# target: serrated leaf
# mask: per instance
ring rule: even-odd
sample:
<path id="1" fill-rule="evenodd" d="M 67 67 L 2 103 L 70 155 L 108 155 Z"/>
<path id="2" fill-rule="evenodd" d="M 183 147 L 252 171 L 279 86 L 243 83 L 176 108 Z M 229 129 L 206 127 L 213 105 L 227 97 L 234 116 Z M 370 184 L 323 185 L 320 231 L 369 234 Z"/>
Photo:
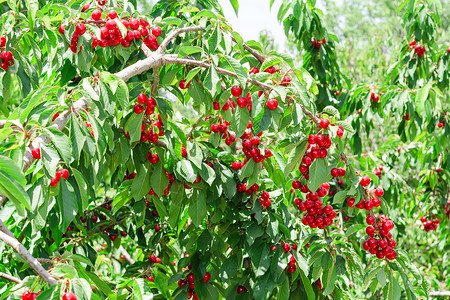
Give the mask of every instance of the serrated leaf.
<path id="1" fill-rule="evenodd" d="M 284 169 L 284 174 L 285 178 L 295 169 L 303 157 L 304 153 L 305 155 L 306 149 L 308 144 L 306 140 L 305 140 L 299 144 L 294 150 L 290 152 L 286 166 Z"/>
<path id="2" fill-rule="evenodd" d="M 191 200 L 188 211 L 194 225 L 196 226 L 200 226 L 207 213 L 206 200 L 204 192 L 199 191 L 201 192 L 196 192 L 191 196 Z"/>
<path id="3" fill-rule="evenodd" d="M 332 177 L 326 165 L 326 160 L 322 158 L 318 158 L 314 160 L 309 169 L 310 179 L 308 180 L 308 184 L 307 184 L 309 188 L 313 193 L 324 183 L 330 180 Z"/>
<path id="4" fill-rule="evenodd" d="M 230 56 L 225 55 L 223 56 L 228 63 L 232 69 L 237 75 L 237 77 L 238 81 L 242 88 L 245 88 L 248 76 L 247 71 L 242 67 L 241 63 L 232 57 Z"/>

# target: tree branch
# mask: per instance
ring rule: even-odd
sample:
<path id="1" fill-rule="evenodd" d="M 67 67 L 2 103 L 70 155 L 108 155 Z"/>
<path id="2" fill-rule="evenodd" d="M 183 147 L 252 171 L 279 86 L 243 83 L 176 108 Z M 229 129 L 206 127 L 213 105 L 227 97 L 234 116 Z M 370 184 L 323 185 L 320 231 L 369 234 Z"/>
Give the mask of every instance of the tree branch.
<path id="1" fill-rule="evenodd" d="M 429 293 L 430 297 L 450 297 L 450 291 L 433 291 Z"/>
<path id="2" fill-rule="evenodd" d="M 134 260 L 124 247 L 121 244 L 119 247 L 119 250 L 125 258 L 130 264 L 134 264 L 135 262 Z"/>
<path id="3" fill-rule="evenodd" d="M 195 129 L 204 117 L 203 113 L 199 118 L 192 126 L 190 131 L 186 137 L 186 139 L 191 139 L 194 129 Z"/>
<path id="4" fill-rule="evenodd" d="M 197 31 L 201 31 L 202 29 L 201 27 L 197 26 L 195 27 L 190 27 L 180 28 L 174 31 L 168 35 L 160 45 L 158 49 L 157 50 L 158 53 L 162 54 L 167 46 L 170 42 L 172 40 L 177 36 L 182 33 L 186 32 Z"/>
<path id="5" fill-rule="evenodd" d="M 13 276 L 6 274 L 2 272 L 0 272 L 0 277 L 4 278 L 10 281 L 20 284 L 22 283 L 22 280 Z"/>
<path id="6" fill-rule="evenodd" d="M 24 258 L 24 259 L 33 270 L 51 286 L 57 284 L 57 281 L 49 275 L 49 274 L 42 266 L 37 259 L 32 256 L 28 251 L 18 240 L 6 233 L 0 230 L 0 240 L 6 244 L 12 247 L 18 254 Z"/>
<path id="7" fill-rule="evenodd" d="M 264 61 L 266 59 L 257 52 L 244 43 L 243 44 L 243 48 L 250 53 L 262 64 Z M 236 39 L 231 35 L 230 36 L 233 42 L 237 43 Z"/>
<path id="8" fill-rule="evenodd" d="M 152 92 L 151 97 L 154 98 L 155 98 L 158 91 L 159 81 L 159 68 L 154 68 L 154 80 L 152 86 Z"/>

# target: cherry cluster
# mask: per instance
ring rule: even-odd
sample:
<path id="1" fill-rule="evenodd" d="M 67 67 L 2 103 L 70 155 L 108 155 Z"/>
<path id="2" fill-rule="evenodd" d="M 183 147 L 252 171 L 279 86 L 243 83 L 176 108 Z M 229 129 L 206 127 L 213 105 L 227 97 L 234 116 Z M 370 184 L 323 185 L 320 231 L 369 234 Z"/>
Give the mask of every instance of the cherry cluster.
<path id="1" fill-rule="evenodd" d="M 376 92 L 371 92 L 370 99 L 370 101 L 377 102 L 379 101 L 379 96 L 374 93 Z"/>
<path id="2" fill-rule="evenodd" d="M 271 202 L 269 193 L 266 191 L 265 191 L 261 193 L 261 197 L 259 198 L 258 199 L 263 208 L 266 208 L 271 206 L 272 202 Z"/>
<path id="3" fill-rule="evenodd" d="M 379 166 L 378 167 L 378 168 L 374 170 L 374 174 L 379 177 L 381 178 L 381 174 L 383 170 L 383 166 L 381 165 Z"/>
<path id="4" fill-rule="evenodd" d="M 384 195 L 384 190 L 380 187 L 376 188 L 378 189 L 368 191 L 368 195 L 369 199 L 367 201 L 363 199 L 356 205 L 354 205 L 355 203 L 355 198 L 352 197 L 347 200 L 347 204 L 349 207 L 353 207 L 353 206 L 360 209 L 364 209 L 368 211 L 372 210 L 375 207 L 379 207 L 381 204 L 381 200 L 377 197 L 380 197 Z"/>
<path id="5" fill-rule="evenodd" d="M 408 44 L 409 46 L 409 50 L 415 49 L 414 50 L 416 54 L 418 54 L 419 57 L 423 57 L 423 56 L 426 51 L 426 50 L 423 45 L 416 45 L 416 41 L 414 39 Z"/>
<path id="6" fill-rule="evenodd" d="M 295 198 L 294 203 L 298 205 L 298 206 L 301 211 L 306 211 L 306 213 L 301 220 L 304 225 L 309 225 L 310 228 L 316 228 L 323 229 L 327 226 L 332 225 L 333 221 L 337 214 L 334 210 L 331 205 L 327 205 L 323 206 L 323 202 L 319 199 L 319 190 L 322 196 L 325 189 L 325 196 L 326 194 L 326 188 L 320 187 L 317 192 L 313 194 L 311 192 L 306 195 L 306 199 L 307 200 L 303 201 L 299 198 Z"/>
<path id="7" fill-rule="evenodd" d="M 441 119 L 443 120 L 437 124 L 438 129 L 439 128 L 443 128 L 445 125 L 445 119 Z"/>
<path id="8" fill-rule="evenodd" d="M 66 180 L 68 180 L 69 175 L 69 171 L 67 169 L 64 169 L 56 171 L 56 173 L 55 177 L 51 179 L 50 184 L 52 187 L 56 186 L 60 180 L 61 177 L 65 179 Z"/>
<path id="9" fill-rule="evenodd" d="M 427 232 L 431 230 L 436 230 L 437 226 L 440 222 L 440 220 L 435 218 L 437 217 L 433 215 L 432 220 L 428 220 L 426 216 L 422 216 L 420 219 L 421 222 L 423 223 L 424 229 Z"/>
<path id="10" fill-rule="evenodd" d="M 26 291 L 24 292 L 23 293 L 21 299 L 24 300 L 35 300 L 37 297 L 39 295 L 43 292 L 41 291 L 37 293 L 33 293 L 30 291 Z"/>
<path id="11" fill-rule="evenodd" d="M 7 71 L 10 66 L 14 65 L 14 57 L 11 51 L 8 51 L 4 50 L 4 49 L 6 45 L 6 38 L 5 36 L 1 36 L 0 39 L 0 48 L 3 49 L 0 54 L 1 60 L 2 61 L 0 67 L 5 71 Z"/>
<path id="12" fill-rule="evenodd" d="M 408 121 L 410 120 L 410 116 L 409 113 L 405 113 L 405 114 L 406 115 L 402 116 L 403 120 Z"/>
<path id="13" fill-rule="evenodd" d="M 300 171 L 307 180 L 309 180 L 309 168 L 310 166 L 316 158 L 323 158 L 327 157 L 328 153 L 328 149 L 332 144 L 331 140 L 329 135 L 324 135 L 320 133 L 316 135 L 311 134 L 308 138 L 308 142 L 307 151 L 303 157 L 299 169 Z"/>
<path id="14" fill-rule="evenodd" d="M 373 254 L 377 256 L 377 258 L 382 259 L 385 257 L 390 260 L 394 260 L 397 255 L 396 251 L 393 249 L 396 245 L 396 241 L 392 239 L 392 235 L 390 232 L 394 227 L 394 223 L 385 216 L 381 216 L 378 218 L 372 215 L 368 215 L 366 218 L 366 223 L 369 225 L 366 229 L 366 233 L 369 237 L 363 244 L 363 248 Z"/>
<path id="15" fill-rule="evenodd" d="M 326 42 L 325 38 L 324 38 L 321 40 L 317 41 L 313 38 L 311 41 L 312 45 L 316 47 L 318 49 L 320 48 L 321 44 L 325 44 Z"/>
<path id="16" fill-rule="evenodd" d="M 224 121 L 219 124 L 212 123 L 211 127 L 211 131 L 207 132 L 208 133 L 214 132 L 215 133 L 219 133 L 219 131 L 222 135 L 222 139 L 225 139 L 225 143 L 229 146 L 231 146 L 236 140 L 236 134 L 232 131 L 228 136 L 228 127 L 231 123 L 229 122 Z M 211 118 L 211 116 L 206 116 L 205 121 Z"/>
<path id="17" fill-rule="evenodd" d="M 188 299 L 192 299 L 191 298 L 198 300 L 199 299 L 195 292 L 195 285 L 194 280 L 195 282 L 195 277 L 193 273 L 189 273 L 184 280 L 182 279 L 179 280 L 178 283 L 179 288 L 181 288 L 186 284 L 188 284 Z M 207 271 L 202 279 L 203 282 L 206 283 L 211 279 L 211 274 L 208 272 Z"/>
<path id="18" fill-rule="evenodd" d="M 240 192 L 245 192 L 249 195 L 250 195 L 254 192 L 258 191 L 259 187 L 260 186 L 256 183 L 254 184 L 250 187 L 247 186 L 247 183 L 238 183 L 237 186 L 237 191 Z"/>
<path id="19" fill-rule="evenodd" d="M 77 24 L 71 40 L 70 48 L 74 53 L 78 53 L 78 43 L 79 37 L 85 34 L 86 32 L 92 36 L 92 48 L 94 49 L 98 46 L 103 48 L 109 46 L 109 47 L 116 46 L 120 44 L 124 47 L 130 47 L 133 41 L 141 40 L 152 50 L 156 50 L 159 46 L 158 42 L 156 38 L 161 35 L 162 29 L 157 26 L 150 28 L 150 24 L 146 20 L 133 18 L 131 17 L 127 19 L 118 19 L 118 13 L 114 10 L 110 10 L 103 20 L 102 17 L 102 11 L 99 9 L 95 9 L 92 13 L 90 19 L 84 20 Z M 87 31 L 85 23 L 93 24 L 100 28 L 100 40 L 90 31 Z M 126 36 L 123 37 L 118 25 L 118 22 L 122 23 L 127 30 Z M 66 25 L 62 23 L 59 27 L 59 32 L 64 35 Z M 82 11 L 89 9 L 89 5 L 85 5 Z M 81 52 L 82 45 L 79 50 Z"/>

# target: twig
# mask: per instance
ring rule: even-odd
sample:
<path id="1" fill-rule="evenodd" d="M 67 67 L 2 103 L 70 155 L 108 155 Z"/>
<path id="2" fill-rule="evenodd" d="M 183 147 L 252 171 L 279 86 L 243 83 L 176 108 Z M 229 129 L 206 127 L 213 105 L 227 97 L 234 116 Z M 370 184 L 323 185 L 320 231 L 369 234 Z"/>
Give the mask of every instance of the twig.
<path id="1" fill-rule="evenodd" d="M 119 247 L 119 250 L 125 258 L 130 264 L 134 264 L 135 262 L 134 260 L 124 247 L 121 244 Z"/>
<path id="2" fill-rule="evenodd" d="M 244 43 L 243 44 L 243 48 L 250 53 L 262 64 L 264 62 L 265 58 L 258 53 L 253 49 L 249 47 L 249 46 Z M 233 42 L 237 43 L 236 39 L 231 35 L 231 38 Z"/>
<path id="3" fill-rule="evenodd" d="M 151 56 L 152 55 L 152 51 L 149 49 L 145 43 L 142 43 L 141 48 L 141 49 L 147 57 Z"/>
<path id="4" fill-rule="evenodd" d="M 154 68 L 154 79 L 152 87 L 152 92 L 151 97 L 154 98 L 156 97 L 158 91 L 159 81 L 159 68 Z"/>
<path id="5" fill-rule="evenodd" d="M 192 126 L 190 131 L 186 137 L 187 139 L 191 139 L 192 137 L 192 135 L 194 130 L 198 125 L 204 117 L 203 113 L 199 118 Z"/>
<path id="6" fill-rule="evenodd" d="M 43 264 L 52 264 L 53 266 L 53 261 L 51 259 L 43 258 L 37 258 L 37 261 Z"/>
<path id="7" fill-rule="evenodd" d="M 6 274 L 2 272 L 0 272 L 0 277 L 4 278 L 10 281 L 20 284 L 22 283 L 22 279 L 21 281 L 20 279 L 10 275 Z"/>
<path id="8" fill-rule="evenodd" d="M 450 291 L 434 291 L 429 293 L 430 297 L 450 297 Z"/>
<path id="9" fill-rule="evenodd" d="M 174 31 L 168 35 L 160 45 L 158 49 L 157 50 L 158 53 L 162 54 L 167 46 L 170 42 L 173 39 L 178 35 L 185 32 L 197 31 L 201 31 L 202 29 L 201 27 L 197 26 L 195 27 L 190 27 L 180 28 Z"/>
<path id="10" fill-rule="evenodd" d="M 32 256 L 28 251 L 18 240 L 6 233 L 0 230 L 0 240 L 6 244 L 12 247 L 28 264 L 33 270 L 51 286 L 57 284 L 57 281 L 49 275 L 49 274 L 42 266 L 37 259 Z"/>

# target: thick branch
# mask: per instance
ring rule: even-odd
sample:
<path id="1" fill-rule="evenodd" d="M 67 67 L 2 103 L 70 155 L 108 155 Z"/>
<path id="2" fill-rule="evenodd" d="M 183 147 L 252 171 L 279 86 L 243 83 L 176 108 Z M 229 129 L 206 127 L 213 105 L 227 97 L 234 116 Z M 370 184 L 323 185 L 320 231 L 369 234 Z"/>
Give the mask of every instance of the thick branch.
<path id="1" fill-rule="evenodd" d="M 152 86 L 152 92 L 151 97 L 154 98 L 156 97 L 158 89 L 159 83 L 159 68 L 154 68 L 154 80 Z"/>
<path id="2" fill-rule="evenodd" d="M 174 31 L 168 35 L 160 45 L 158 49 L 157 50 L 158 53 L 162 54 L 167 46 L 170 42 L 172 40 L 177 36 L 180 34 L 185 32 L 200 31 L 202 30 L 202 28 L 197 26 L 198 27 L 190 27 L 180 28 Z"/>
<path id="3" fill-rule="evenodd" d="M 24 259 L 33 270 L 51 286 L 57 284 L 57 281 L 49 275 L 49 274 L 42 266 L 37 260 L 37 259 L 32 256 L 24 246 L 13 237 L 2 231 L 0 231 L 0 240 L 6 244 L 12 247 L 18 254 L 24 258 Z"/>
<path id="4" fill-rule="evenodd" d="M 450 297 L 450 291 L 432 291 L 434 292 L 430 292 L 430 296 L 433 297 Z"/>
<path id="5" fill-rule="evenodd" d="M 22 279 L 21 281 L 20 279 L 10 275 L 6 274 L 2 272 L 0 272 L 0 277 L 4 278 L 10 281 L 20 284 L 22 283 Z"/>

